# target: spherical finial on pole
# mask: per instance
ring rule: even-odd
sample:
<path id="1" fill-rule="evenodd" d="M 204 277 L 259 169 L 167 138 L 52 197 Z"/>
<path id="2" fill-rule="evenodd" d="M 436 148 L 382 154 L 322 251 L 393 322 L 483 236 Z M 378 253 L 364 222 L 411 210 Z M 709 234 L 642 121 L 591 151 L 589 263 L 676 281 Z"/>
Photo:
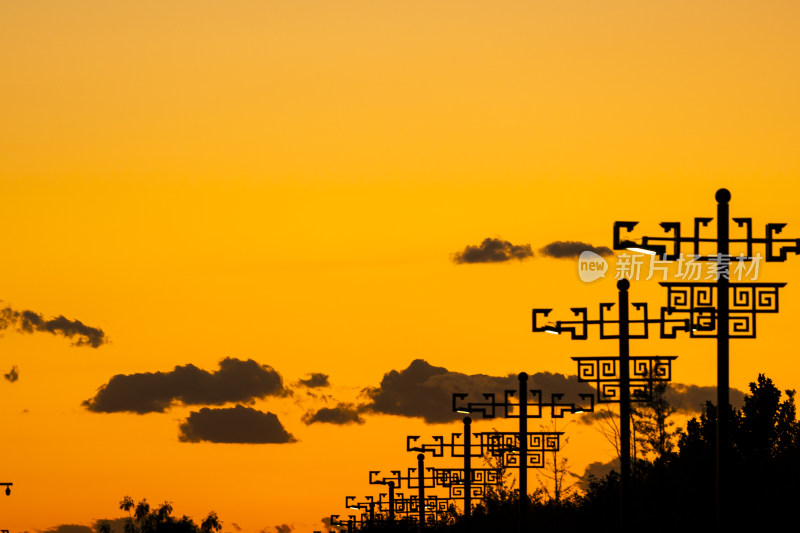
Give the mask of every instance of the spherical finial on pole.
<path id="1" fill-rule="evenodd" d="M 731 192 L 724 188 L 722 188 L 717 191 L 715 195 L 715 199 L 720 203 L 728 203 L 731 198 Z"/>
<path id="2" fill-rule="evenodd" d="M 630 283 L 628 279 L 624 278 L 622 278 L 617 282 L 617 286 L 618 290 L 625 291 L 627 291 L 630 287 Z"/>
<path id="3" fill-rule="evenodd" d="M 527 381 L 528 379 L 528 374 L 524 372 L 521 372 L 518 376 L 519 381 Z"/>
<path id="4" fill-rule="evenodd" d="M 425 457 L 424 454 L 420 453 L 421 454 L 418 454 L 417 458 L 419 461 L 423 461 Z"/>
<path id="5" fill-rule="evenodd" d="M 463 419 L 463 423 L 466 425 L 471 425 L 472 420 L 470 416 L 465 416 Z"/>

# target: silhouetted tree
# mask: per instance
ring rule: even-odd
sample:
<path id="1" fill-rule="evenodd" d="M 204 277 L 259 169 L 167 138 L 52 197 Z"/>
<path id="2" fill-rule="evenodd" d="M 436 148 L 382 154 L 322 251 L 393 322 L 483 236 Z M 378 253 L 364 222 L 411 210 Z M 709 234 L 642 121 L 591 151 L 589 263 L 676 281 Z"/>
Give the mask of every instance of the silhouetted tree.
<path id="1" fill-rule="evenodd" d="M 180 520 L 172 517 L 173 507 L 170 502 L 165 502 L 156 509 L 152 509 L 148 502 L 144 499 L 134 506 L 133 499 L 126 495 L 120 503 L 120 509 L 128 512 L 129 516 L 124 527 L 125 533 L 205 533 L 220 532 L 222 524 L 216 513 L 212 511 L 198 527 L 192 519 L 185 515 Z"/>

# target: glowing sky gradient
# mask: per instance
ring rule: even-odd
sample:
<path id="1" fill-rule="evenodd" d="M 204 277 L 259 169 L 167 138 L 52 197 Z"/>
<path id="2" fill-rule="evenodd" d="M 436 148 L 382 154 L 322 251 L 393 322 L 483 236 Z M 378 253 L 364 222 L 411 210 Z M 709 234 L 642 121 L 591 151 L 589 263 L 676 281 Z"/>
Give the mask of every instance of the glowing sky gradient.
<path id="1" fill-rule="evenodd" d="M 454 371 L 500 376 L 523 371 L 575 372 L 569 356 L 613 353 L 615 344 L 530 334 L 530 308 L 588 306 L 615 299 L 614 280 L 580 283 L 573 260 L 544 258 L 537 250 L 557 239 L 611 246 L 613 220 L 637 220 L 653 234 L 659 223 L 715 215 L 714 192 L 721 186 L 731 189 L 731 216 L 752 217 L 759 232 L 767 222 L 787 222 L 787 236 L 800 236 L 800 100 L 800 3 L 788 1 L 439 1 L 65 1 L 0 1 L 0 222 L 5 229 L 0 276 L 2 306 L 33 310 L 48 319 L 61 315 L 103 330 L 110 343 L 94 348 L 43 332 L 33 335 L 3 331 L 0 371 L 19 366 L 19 381 L 0 383 L 3 393 L 0 481 L 14 481 L 13 495 L 0 501 L 0 526 L 15 533 L 122 516 L 117 505 L 124 495 L 153 502 L 173 501 L 176 512 L 200 519 L 214 508 L 228 531 L 258 532 L 285 523 L 302 532 L 320 528 L 319 518 L 342 510 L 345 494 L 370 494 L 367 471 L 413 467 L 403 436 L 455 432 L 457 425 L 429 426 L 417 419 L 365 414 L 363 425 L 303 424 L 304 413 L 332 403 L 309 396 L 297 382 L 315 371 L 330 375 L 333 401 L 359 401 L 359 391 L 418 358 Z M 274 413 L 297 443 L 248 445 L 180 442 L 179 427 L 201 405 L 176 405 L 159 414 L 96 413 L 81 405 L 114 375 L 164 371 L 189 363 L 212 373 L 226 356 L 271 366 L 295 394 L 260 398 L 249 407 Z M 786 281 L 781 314 L 759 320 L 759 339 L 732 342 L 731 385 L 743 389 L 763 371 L 782 389 L 800 386 L 793 335 L 800 312 L 800 258 L 763 267 L 762 281 Z M 703 385 L 715 383 L 713 341 L 634 341 L 634 354 L 678 354 L 675 381 Z M 499 264 L 453 264 L 450 255 L 491 236 L 531 246 L 536 258 Z M 566 454 L 579 473 L 591 461 L 608 461 L 614 453 L 596 430 L 573 422 Z M 651 282 L 634 282 L 632 301 L 664 302 L 664 293 Z"/>

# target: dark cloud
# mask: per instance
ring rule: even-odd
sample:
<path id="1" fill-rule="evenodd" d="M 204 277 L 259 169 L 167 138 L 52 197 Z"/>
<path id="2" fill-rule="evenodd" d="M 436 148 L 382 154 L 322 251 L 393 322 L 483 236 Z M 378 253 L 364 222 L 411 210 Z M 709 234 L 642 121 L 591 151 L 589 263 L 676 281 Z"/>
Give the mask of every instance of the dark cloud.
<path id="1" fill-rule="evenodd" d="M 183 442 L 246 443 L 287 443 L 296 442 L 295 438 L 287 432 L 275 414 L 269 412 L 265 413 L 242 405 L 237 405 L 232 408 L 203 408 L 199 411 L 192 411 L 186 421 L 180 425 L 179 440 Z"/>
<path id="2" fill-rule="evenodd" d="M 707 401 L 716 404 L 717 386 L 706 386 L 690 385 L 675 383 L 670 383 L 667 388 L 665 399 L 680 412 L 689 413 L 696 413 L 700 412 Z M 744 403 L 745 392 L 731 387 L 729 392 L 731 405 L 736 408 L 740 408 Z"/>
<path id="3" fill-rule="evenodd" d="M 544 247 L 540 249 L 540 253 L 545 256 L 556 258 L 578 258 L 583 251 L 591 251 L 602 256 L 609 256 L 614 254 L 610 248 L 603 246 L 596 247 L 590 244 L 577 241 L 555 241 L 548 244 Z"/>
<path id="4" fill-rule="evenodd" d="M 41 533 L 94 533 L 94 531 L 91 527 L 83 525 L 63 524 L 58 526 L 45 530 Z"/>
<path id="5" fill-rule="evenodd" d="M 469 394 L 468 401 L 483 401 L 482 393 L 496 393 L 501 400 L 503 391 L 509 389 L 517 390 L 519 385 L 517 374 L 510 374 L 506 376 L 493 376 L 482 374 L 469 375 L 434 366 L 418 358 L 402 371 L 393 370 L 385 375 L 378 387 L 363 389 L 368 400 L 365 404 L 356 406 L 348 405 L 346 409 L 328 409 L 330 418 L 348 415 L 354 417 L 367 412 L 422 418 L 429 423 L 443 423 L 459 420 L 464 416 L 452 411 L 452 394 L 457 392 Z M 543 391 L 545 401 L 549 401 L 551 393 L 564 393 L 563 402 L 578 402 L 583 405 L 578 394 L 594 394 L 594 389 L 587 383 L 578 382 L 577 376 L 546 372 L 538 372 L 529 375 L 528 388 Z M 680 413 L 698 413 L 706 401 L 716 402 L 716 387 L 678 384 L 668 385 L 666 398 Z M 584 413 L 578 420 L 588 425 L 606 414 L 598 404 L 595 412 Z M 735 407 L 743 404 L 744 392 L 731 388 L 731 402 Z M 304 422 L 317 414 L 310 412 L 304 418 Z"/>
<path id="6" fill-rule="evenodd" d="M 13 365 L 9 372 L 5 374 L 4 373 L 4 378 L 10 382 L 12 383 L 17 381 L 19 377 L 18 371 L 18 367 L 15 365 Z"/>
<path id="7" fill-rule="evenodd" d="M 586 490 L 592 480 L 600 480 L 613 470 L 620 471 L 620 462 L 619 458 L 615 458 L 607 463 L 599 462 L 599 461 L 590 463 L 585 469 L 583 475 L 579 477 L 579 481 L 578 484 L 582 490 Z"/>
<path id="8" fill-rule="evenodd" d="M 275 533 L 290 533 L 294 529 L 293 527 L 286 524 L 281 524 L 283 525 L 279 525 L 275 526 Z M 266 529 L 265 532 L 263 533 L 266 533 Z"/>
<path id="9" fill-rule="evenodd" d="M 15 310 L 10 307 L 6 307 L 0 310 L 0 330 L 4 330 L 10 327 L 16 326 L 20 332 L 30 333 L 37 332 L 48 332 L 55 335 L 61 335 L 74 340 L 72 345 L 79 346 L 87 345 L 96 348 L 108 342 L 104 332 L 100 329 L 85 325 L 81 321 L 68 319 L 62 315 L 46 321 L 41 314 L 29 310 L 19 311 Z"/>
<path id="10" fill-rule="evenodd" d="M 152 412 L 163 412 L 172 405 L 179 402 L 185 405 L 218 405 L 230 402 L 248 403 L 267 396 L 286 396 L 291 392 L 284 387 L 281 375 L 268 365 L 261 365 L 252 359 L 244 360 L 225 358 L 219 364 L 219 370 L 212 373 L 190 364 L 176 367 L 171 372 L 140 373 L 128 375 L 119 374 L 112 377 L 107 384 L 101 387 L 95 397 L 82 403 L 86 408 L 95 412 L 131 412 L 141 414 Z"/>
<path id="11" fill-rule="evenodd" d="M 110 519 L 104 519 L 96 520 L 93 526 L 93 531 L 97 532 L 100 530 L 100 526 L 104 523 L 108 523 L 112 533 L 124 533 L 125 529 L 125 525 L 128 520 L 128 517 L 120 517 L 122 518 Z"/>
<path id="12" fill-rule="evenodd" d="M 481 263 L 502 262 L 514 259 L 522 260 L 526 258 L 533 257 L 533 252 L 529 244 L 519 245 L 514 245 L 508 241 L 490 238 L 486 238 L 479 246 L 475 246 L 467 245 L 463 251 L 454 253 L 451 259 L 456 263 Z"/>
<path id="13" fill-rule="evenodd" d="M 299 383 L 304 386 L 310 388 L 328 387 L 330 385 L 329 380 L 329 375 L 322 373 L 311 373 L 309 379 L 303 379 L 299 380 Z"/>
<path id="14" fill-rule="evenodd" d="M 707 386 L 689 385 L 677 383 L 668 383 L 664 396 L 667 402 L 679 413 L 691 415 L 700 413 L 707 402 L 716 403 L 716 394 L 717 388 L 713 386 Z M 594 412 L 584 413 L 579 420 L 585 424 L 590 424 L 598 420 L 602 420 L 609 416 L 618 419 L 618 413 L 597 408 Z M 745 392 L 731 387 L 729 392 L 731 405 L 736 408 L 740 408 L 744 403 Z M 636 404 L 645 406 L 647 404 Z"/>
<path id="15" fill-rule="evenodd" d="M 243 529 L 236 523 L 231 523 L 232 527 L 237 531 L 241 531 Z"/>
<path id="16" fill-rule="evenodd" d="M 359 415 L 363 407 L 341 402 L 332 408 L 322 408 L 316 411 L 309 411 L 303 416 L 302 421 L 307 425 L 314 423 L 327 423 L 341 425 L 354 423 L 363 425 L 364 421 Z"/>
<path id="17" fill-rule="evenodd" d="M 458 392 L 470 394 L 469 401 L 483 401 L 482 394 L 496 392 L 500 399 L 505 389 L 517 390 L 520 385 L 516 373 L 500 377 L 481 374 L 471 375 L 450 371 L 445 368 L 433 366 L 421 359 L 416 359 L 405 370 L 399 371 L 394 370 L 384 375 L 379 387 L 364 390 L 370 401 L 361 408 L 372 412 L 410 417 L 420 417 L 430 423 L 443 423 L 462 419 L 463 415 L 452 411 L 452 394 Z M 530 389 L 538 389 L 543 391 L 548 402 L 550 393 L 565 393 L 564 402 L 577 400 L 577 394 L 591 393 L 592 389 L 585 383 L 579 383 L 576 377 L 556 373 L 540 372 L 530 375 L 528 383 Z"/>

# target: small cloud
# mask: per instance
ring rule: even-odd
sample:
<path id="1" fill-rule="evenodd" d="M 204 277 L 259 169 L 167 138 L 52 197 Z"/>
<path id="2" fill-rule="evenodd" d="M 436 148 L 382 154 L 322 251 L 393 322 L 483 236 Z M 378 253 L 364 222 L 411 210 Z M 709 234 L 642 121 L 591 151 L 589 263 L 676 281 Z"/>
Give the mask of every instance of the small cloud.
<path id="1" fill-rule="evenodd" d="M 45 530 L 41 533 L 94 533 L 94 531 L 91 527 L 83 525 L 67 524 L 64 524 Z"/>
<path id="2" fill-rule="evenodd" d="M 290 533 L 294 529 L 293 527 L 286 524 L 281 524 L 283 525 L 279 525 L 275 526 L 275 533 Z"/>
<path id="3" fill-rule="evenodd" d="M 18 372 L 18 368 L 15 364 L 10 370 L 8 373 L 4 374 L 4 378 L 8 381 L 12 383 L 16 382 L 18 380 L 19 376 Z"/>
<path id="4" fill-rule="evenodd" d="M 352 424 L 350 423 L 363 424 L 364 420 L 358 415 L 362 408 L 353 404 L 339 402 L 334 408 L 322 408 L 316 411 L 309 411 L 303 416 L 302 421 L 307 425 L 314 423 L 327 423 L 339 425 Z"/>
<path id="5" fill-rule="evenodd" d="M 300 379 L 299 384 L 309 388 L 314 388 L 327 387 L 330 385 L 329 380 L 329 375 L 322 373 L 311 373 L 309 379 Z"/>
<path id="6" fill-rule="evenodd" d="M 231 523 L 231 525 L 236 531 L 240 531 L 243 529 L 236 523 Z"/>
<path id="7" fill-rule="evenodd" d="M 68 319 L 62 315 L 46 321 L 42 315 L 31 310 L 17 311 L 8 306 L 0 310 L 0 331 L 16 325 L 19 331 L 24 333 L 43 332 L 48 332 L 55 335 L 60 335 L 71 339 L 75 338 L 73 345 L 78 346 L 86 345 L 96 348 L 108 342 L 103 330 L 83 324 L 81 321 Z"/>
<path id="8" fill-rule="evenodd" d="M 176 403 L 187 405 L 219 405 L 230 402 L 249 402 L 269 396 L 287 396 L 292 392 L 285 388 L 280 374 L 268 365 L 261 365 L 252 359 L 244 360 L 226 358 L 219 362 L 219 370 L 212 373 L 192 365 L 177 366 L 170 372 L 140 373 L 127 375 L 119 374 L 112 377 L 106 385 L 101 386 L 94 398 L 84 401 L 82 405 L 91 411 L 104 413 L 129 412 L 140 414 L 155 412 L 163 412 Z"/>
<path id="9" fill-rule="evenodd" d="M 203 408 L 199 411 L 192 411 L 186 421 L 179 428 L 180 432 L 179 437 L 180 442 L 247 443 L 252 444 L 275 443 L 289 443 L 296 442 L 295 438 L 286 431 L 276 415 L 270 412 L 265 413 L 242 405 L 237 405 L 232 408 L 221 408 L 217 409 Z"/>
<path id="10" fill-rule="evenodd" d="M 594 246 L 588 243 L 577 241 L 555 241 L 548 244 L 544 247 L 540 249 L 540 253 L 545 256 L 555 258 L 578 258 L 583 251 L 590 251 L 602 256 L 608 256 L 613 255 L 613 251 L 609 248 L 604 246 Z"/>
<path id="11" fill-rule="evenodd" d="M 590 463 L 585 469 L 583 475 L 579 477 L 578 485 L 581 489 L 586 490 L 592 480 L 600 480 L 613 470 L 620 471 L 620 462 L 619 458 L 615 458 L 610 461 L 605 463 L 599 461 Z"/>
<path id="12" fill-rule="evenodd" d="M 125 526 L 128 521 L 128 517 L 120 517 L 122 518 L 110 519 L 104 519 L 96 520 L 93 526 L 93 531 L 96 532 L 100 531 L 100 526 L 104 523 L 108 524 L 112 533 L 124 533 L 125 529 Z"/>
<path id="13" fill-rule="evenodd" d="M 603 408 L 596 405 L 594 411 L 582 413 L 578 419 L 579 422 L 584 424 L 589 425 L 597 421 L 604 423 L 609 422 L 613 424 L 618 424 L 618 422 L 614 422 L 619 419 L 619 415 L 615 412 L 607 408 Z"/>
<path id="14" fill-rule="evenodd" d="M 467 245 L 463 251 L 454 253 L 451 259 L 456 263 L 460 264 L 465 263 L 481 263 L 504 262 L 513 259 L 522 260 L 534 256 L 530 244 L 518 245 L 514 245 L 508 241 L 492 238 L 487 238 L 478 246 Z"/>

